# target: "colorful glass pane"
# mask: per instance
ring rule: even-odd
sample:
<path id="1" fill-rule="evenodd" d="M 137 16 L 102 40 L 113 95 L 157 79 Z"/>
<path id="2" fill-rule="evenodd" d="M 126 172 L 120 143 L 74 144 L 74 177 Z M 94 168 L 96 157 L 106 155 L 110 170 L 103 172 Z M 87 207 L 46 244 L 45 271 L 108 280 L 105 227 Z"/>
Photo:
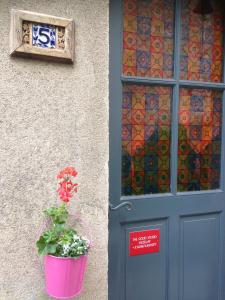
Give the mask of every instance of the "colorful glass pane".
<path id="1" fill-rule="evenodd" d="M 187 191 L 216 189 L 220 187 L 220 172 L 221 150 L 221 130 L 222 108 L 222 92 L 220 91 L 204 89 L 188 89 L 182 88 L 180 91 L 179 114 L 179 130 L 178 153 L 178 191 Z"/>
<path id="2" fill-rule="evenodd" d="M 135 76 L 159 78 L 173 78 L 173 60 L 174 26 L 174 0 L 124 0 L 124 21 L 123 44 L 123 74 L 129 76 Z"/>
<path id="3" fill-rule="evenodd" d="M 137 195 L 157 193 L 164 193 L 170 191 L 170 141 L 171 107 L 172 89 L 168 87 L 152 86 L 124 84 L 123 89 L 122 112 L 122 195 Z"/>
<path id="4" fill-rule="evenodd" d="M 181 17 L 182 21 L 181 40 L 181 57 L 180 78 L 184 80 L 192 80 L 214 82 L 221 82 L 223 71 L 222 65 L 223 59 L 223 35 L 224 13 L 223 1 L 211 1 L 213 9 L 211 14 L 204 15 L 194 12 L 198 5 L 200 0 L 182 0 L 182 13 Z"/>

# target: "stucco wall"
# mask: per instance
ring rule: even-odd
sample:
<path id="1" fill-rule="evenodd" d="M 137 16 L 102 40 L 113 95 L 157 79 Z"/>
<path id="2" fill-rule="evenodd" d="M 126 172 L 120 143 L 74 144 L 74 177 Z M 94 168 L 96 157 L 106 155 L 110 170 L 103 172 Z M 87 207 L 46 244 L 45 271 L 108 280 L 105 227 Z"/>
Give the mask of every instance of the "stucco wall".
<path id="1" fill-rule="evenodd" d="M 78 198 L 73 205 L 91 225 L 94 238 L 94 247 L 90 254 L 84 292 L 79 298 L 83 300 L 107 300 L 107 246 L 108 232 L 107 228 L 108 192 L 108 0 L 102 0 L 25 0 L 0 0 L 0 26 L 1 30 L 0 49 L 0 208 L 0 300 L 30 300 L 49 299 L 44 292 L 44 279 L 39 258 L 36 255 L 35 243 L 43 221 L 41 213 L 43 209 L 57 202 L 55 177 L 59 169 L 69 165 L 75 166 L 79 173 L 79 189 Z M 75 46 L 76 52 L 76 61 L 74 66 L 35 60 L 9 57 L 9 29 L 11 8 L 34 11 L 74 19 L 76 28 Z"/>

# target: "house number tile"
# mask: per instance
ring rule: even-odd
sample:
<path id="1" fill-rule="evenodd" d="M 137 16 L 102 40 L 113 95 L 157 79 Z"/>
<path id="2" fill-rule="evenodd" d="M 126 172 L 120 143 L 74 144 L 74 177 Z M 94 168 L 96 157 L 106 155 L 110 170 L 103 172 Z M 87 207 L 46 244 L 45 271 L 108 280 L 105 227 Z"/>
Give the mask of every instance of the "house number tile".
<path id="1" fill-rule="evenodd" d="M 73 20 L 56 17 L 24 11 L 12 10 L 11 17 L 11 55 L 32 56 L 32 57 L 45 58 L 69 62 L 73 62 L 74 56 L 74 24 Z"/>
<path id="2" fill-rule="evenodd" d="M 32 45 L 35 46 L 45 48 L 55 48 L 56 46 L 56 27 L 45 24 L 32 24 Z"/>

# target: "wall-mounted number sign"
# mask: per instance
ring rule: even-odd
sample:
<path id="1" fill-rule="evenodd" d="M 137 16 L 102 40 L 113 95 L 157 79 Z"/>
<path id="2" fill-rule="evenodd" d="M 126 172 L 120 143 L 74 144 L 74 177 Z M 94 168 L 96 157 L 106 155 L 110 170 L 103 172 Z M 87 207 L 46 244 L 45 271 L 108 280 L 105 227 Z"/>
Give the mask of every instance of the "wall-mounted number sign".
<path id="1" fill-rule="evenodd" d="M 146 230 L 142 231 L 130 232 L 129 237 L 129 251 L 130 256 L 134 256 L 158 252 L 160 251 L 160 230 L 158 229 L 155 229 L 151 230 Z"/>
<path id="2" fill-rule="evenodd" d="M 74 58 L 74 23 L 72 19 L 68 19 L 56 17 L 24 11 L 16 10 L 12 10 L 11 15 L 11 55 L 29 56 L 46 58 L 61 61 L 73 62 Z"/>
<path id="3" fill-rule="evenodd" d="M 50 48 L 55 49 L 56 45 L 56 28 L 57 27 L 44 24 L 32 24 L 32 45 L 35 46 L 45 48 Z"/>

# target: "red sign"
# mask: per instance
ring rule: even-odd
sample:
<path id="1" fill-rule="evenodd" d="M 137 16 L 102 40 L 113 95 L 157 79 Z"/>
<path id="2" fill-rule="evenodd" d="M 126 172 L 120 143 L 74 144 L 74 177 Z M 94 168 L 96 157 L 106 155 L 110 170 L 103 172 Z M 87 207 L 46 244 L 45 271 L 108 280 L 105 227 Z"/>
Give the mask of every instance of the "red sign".
<path id="1" fill-rule="evenodd" d="M 160 231 L 159 229 L 155 229 L 153 230 L 148 230 L 142 231 L 130 232 L 130 256 L 142 255 L 145 254 L 159 252 L 160 250 Z"/>

